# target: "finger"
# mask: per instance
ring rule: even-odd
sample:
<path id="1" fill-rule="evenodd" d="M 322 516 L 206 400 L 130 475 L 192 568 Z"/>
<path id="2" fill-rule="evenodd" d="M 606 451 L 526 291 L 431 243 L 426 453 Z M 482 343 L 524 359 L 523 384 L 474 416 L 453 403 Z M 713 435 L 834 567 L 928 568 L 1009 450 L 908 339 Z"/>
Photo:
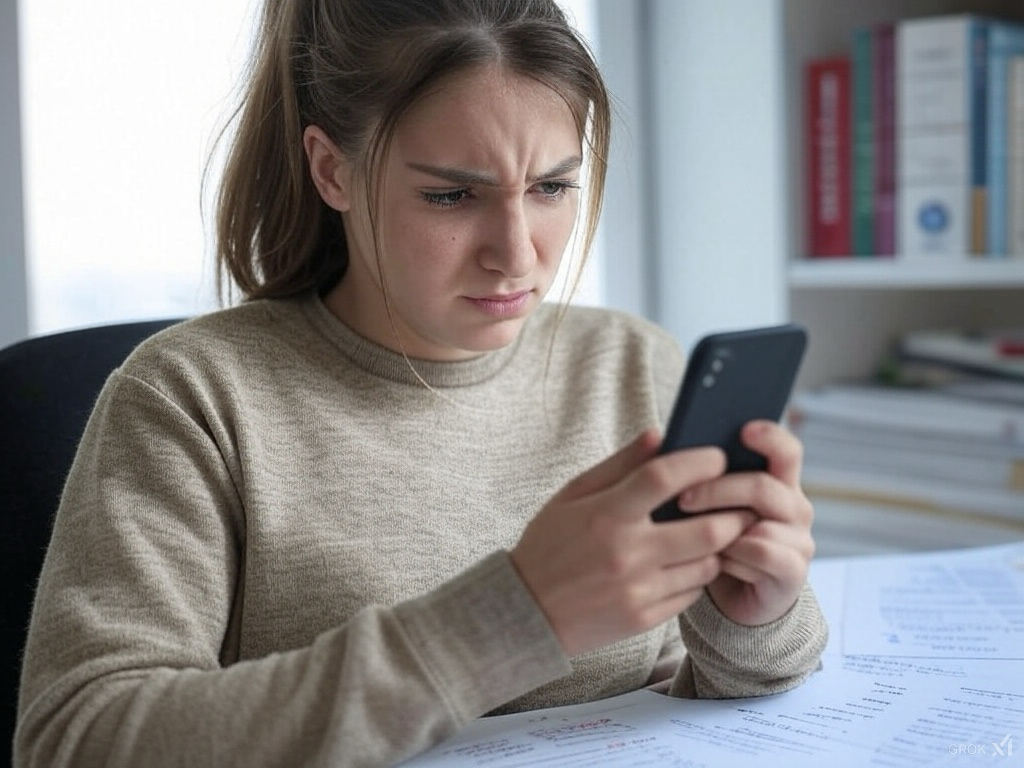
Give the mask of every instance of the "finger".
<path id="1" fill-rule="evenodd" d="M 803 456 L 803 445 L 794 434 L 775 422 L 763 420 L 756 420 L 748 423 L 741 429 L 741 439 L 748 448 L 766 457 L 768 464 L 768 472 L 788 485 L 799 486 Z"/>
<path id="2" fill-rule="evenodd" d="M 753 511 L 737 509 L 714 514 L 685 517 L 660 524 L 651 532 L 654 555 L 667 569 L 723 551 L 734 542 L 759 519 Z"/>
<path id="3" fill-rule="evenodd" d="M 655 455 L 660 445 L 660 436 L 656 429 L 647 429 L 642 432 L 628 444 L 605 460 L 586 471 L 567 484 L 559 495 L 564 498 L 578 498 L 597 493 L 621 481 L 625 475 L 640 466 Z"/>
<path id="4" fill-rule="evenodd" d="M 753 584 L 770 580 L 783 583 L 795 583 L 801 581 L 806 577 L 810 557 L 805 546 L 794 546 L 789 543 L 764 537 L 746 536 L 740 538 L 722 552 L 720 558 L 722 571 L 742 581 Z"/>
<path id="5" fill-rule="evenodd" d="M 717 556 L 712 555 L 664 569 L 656 586 L 656 592 L 652 593 L 646 605 L 644 619 L 651 626 L 659 624 L 683 611 L 701 596 L 706 586 L 721 574 L 721 562 Z"/>
<path id="6" fill-rule="evenodd" d="M 708 481 L 723 474 L 726 465 L 724 451 L 714 447 L 702 447 L 675 451 L 657 456 L 643 463 L 607 492 L 607 498 L 603 500 L 609 509 L 618 509 L 626 516 L 638 519 L 649 515 L 658 506 L 681 493 L 692 485 Z"/>
<path id="7" fill-rule="evenodd" d="M 679 613 L 696 600 L 707 586 L 716 580 L 722 571 L 722 559 L 713 555 L 665 569 L 662 584 L 663 596 L 651 603 L 654 610 L 666 610 L 666 618 Z"/>
<path id="8" fill-rule="evenodd" d="M 809 527 L 813 517 L 813 506 L 799 487 L 794 488 L 767 472 L 739 472 L 728 474 L 708 482 L 689 487 L 680 499 L 680 505 L 685 509 L 696 512 L 713 510 L 745 508 L 754 510 L 760 517 L 805 527 Z"/>
<path id="9" fill-rule="evenodd" d="M 799 526 L 773 520 L 759 519 L 756 523 L 748 528 L 744 533 L 745 538 L 761 539 L 774 542 L 793 550 L 809 562 L 815 552 L 815 542 L 810 526 Z M 729 547 L 724 552 L 729 553 Z"/>

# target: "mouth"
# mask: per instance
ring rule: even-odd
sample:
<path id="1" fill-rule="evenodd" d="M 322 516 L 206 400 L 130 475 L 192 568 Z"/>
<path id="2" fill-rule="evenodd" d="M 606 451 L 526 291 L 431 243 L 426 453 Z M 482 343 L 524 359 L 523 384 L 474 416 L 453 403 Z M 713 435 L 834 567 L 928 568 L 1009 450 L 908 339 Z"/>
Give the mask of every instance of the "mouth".
<path id="1" fill-rule="evenodd" d="M 525 306 L 532 292 L 531 290 L 524 290 L 506 294 L 498 294 L 481 297 L 468 297 L 469 302 L 487 314 L 499 317 L 512 316 L 520 313 Z"/>

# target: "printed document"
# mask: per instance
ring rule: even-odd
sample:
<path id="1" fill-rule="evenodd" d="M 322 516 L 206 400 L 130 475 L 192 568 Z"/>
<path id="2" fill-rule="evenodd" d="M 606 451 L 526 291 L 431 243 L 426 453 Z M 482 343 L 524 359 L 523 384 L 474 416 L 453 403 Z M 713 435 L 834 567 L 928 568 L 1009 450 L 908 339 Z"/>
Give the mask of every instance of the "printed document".
<path id="1" fill-rule="evenodd" d="M 763 766 L 902 767 L 972 765 L 1024 765 L 1024 544 L 917 554 L 815 561 L 810 577 L 831 629 L 822 668 L 798 688 L 775 696 L 722 700 L 684 700 L 639 690 L 601 701 L 477 720 L 450 740 L 406 764 L 411 767 L 563 768 Z"/>

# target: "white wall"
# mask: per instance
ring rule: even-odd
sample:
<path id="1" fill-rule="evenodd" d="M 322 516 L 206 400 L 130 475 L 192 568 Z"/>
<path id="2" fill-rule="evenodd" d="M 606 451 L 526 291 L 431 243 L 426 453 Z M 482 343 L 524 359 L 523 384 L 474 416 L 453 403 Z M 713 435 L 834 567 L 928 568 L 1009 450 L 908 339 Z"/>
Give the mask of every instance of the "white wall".
<path id="1" fill-rule="evenodd" d="M 620 0 L 594 0 L 597 19 L 598 58 L 613 102 L 613 141 L 610 155 L 600 233 L 605 305 L 653 318 L 654 273 L 651 269 L 654 257 L 651 229 L 654 219 L 650 206 L 651 124 L 644 114 L 650 102 L 650 89 L 647 80 L 652 65 L 646 45 L 649 11 L 647 2 L 624 2 Z"/>
<path id="2" fill-rule="evenodd" d="M 0 348 L 27 335 L 27 297 L 24 252 L 24 228 L 20 131 L 19 84 L 19 54 L 17 0 L 0 0 Z"/>
<path id="3" fill-rule="evenodd" d="M 653 196 L 657 218 L 653 225 L 654 249 L 658 257 L 654 315 L 688 348 L 707 330 L 781 322 L 786 314 L 784 271 L 778 267 L 787 251 L 784 195 L 794 193 L 786 189 L 784 161 L 783 54 L 781 47 L 781 0 L 650 0 L 648 55 L 652 62 L 652 113 L 654 165 Z"/>

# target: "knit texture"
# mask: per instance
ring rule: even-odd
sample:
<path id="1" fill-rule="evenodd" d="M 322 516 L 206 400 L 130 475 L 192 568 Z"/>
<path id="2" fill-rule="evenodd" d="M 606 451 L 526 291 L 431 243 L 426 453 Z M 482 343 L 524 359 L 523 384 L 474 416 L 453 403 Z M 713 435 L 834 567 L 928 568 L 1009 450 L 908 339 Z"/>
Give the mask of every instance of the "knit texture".
<path id="1" fill-rule="evenodd" d="M 507 556 L 526 524 L 560 487 L 650 426 L 664 424 L 683 368 L 678 348 L 667 333 L 632 316 L 603 309 L 540 307 L 511 346 L 461 363 L 412 361 L 361 338 L 332 316 L 316 297 L 253 302 L 187 321 L 145 342 L 109 380 L 97 402 L 68 480 L 39 586 L 24 667 L 15 753 L 18 766 L 391 766 L 431 746 L 480 715 L 591 700 L 639 688 L 677 674 L 673 689 L 681 695 L 752 695 L 794 685 L 815 667 L 824 643 L 825 625 L 809 592 L 787 618 L 756 630 L 735 626 L 702 600 L 676 623 L 569 660 Z M 684 664 L 679 623 L 698 645 Z"/>

